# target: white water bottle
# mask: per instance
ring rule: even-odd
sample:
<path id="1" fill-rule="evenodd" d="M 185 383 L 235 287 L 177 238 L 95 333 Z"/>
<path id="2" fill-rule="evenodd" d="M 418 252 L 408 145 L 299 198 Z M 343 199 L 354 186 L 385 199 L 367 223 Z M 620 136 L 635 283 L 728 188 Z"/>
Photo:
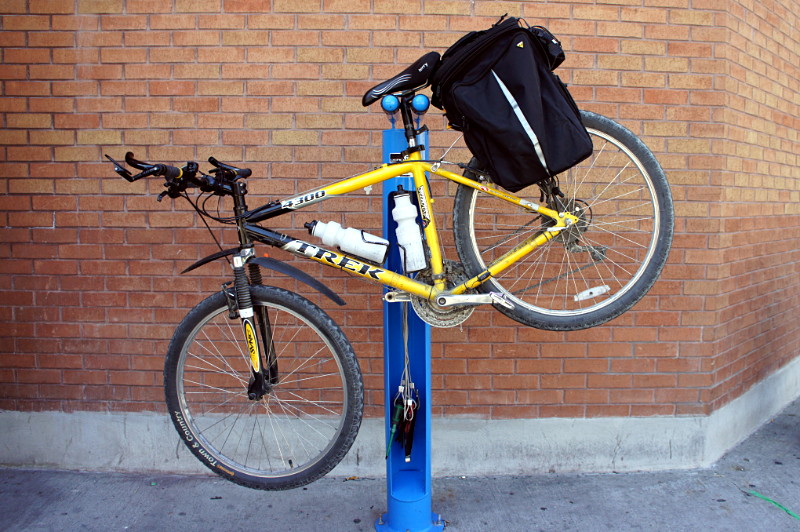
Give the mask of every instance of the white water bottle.
<path id="1" fill-rule="evenodd" d="M 312 235 L 321 239 L 323 243 L 329 246 L 337 246 L 341 251 L 352 254 L 379 264 L 384 263 L 389 247 L 389 241 L 382 238 L 354 228 L 343 228 L 339 223 L 331 221 L 327 223 L 316 221 L 304 225 Z"/>
<path id="2" fill-rule="evenodd" d="M 424 269 L 427 264 L 419 226 L 416 222 L 417 214 L 417 207 L 412 203 L 408 192 L 399 192 L 394 195 L 395 206 L 392 210 L 392 216 L 397 224 L 396 235 L 398 244 L 400 248 L 400 256 L 405 272 L 414 272 Z"/>

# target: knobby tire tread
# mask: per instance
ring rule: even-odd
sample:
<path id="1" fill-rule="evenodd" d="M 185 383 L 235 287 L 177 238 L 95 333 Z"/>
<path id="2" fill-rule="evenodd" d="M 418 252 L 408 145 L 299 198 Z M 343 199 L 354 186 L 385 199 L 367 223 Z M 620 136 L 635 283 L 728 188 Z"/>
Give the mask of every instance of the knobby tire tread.
<path id="1" fill-rule="evenodd" d="M 191 441 L 173 413 L 181 410 L 181 402 L 178 396 L 176 382 L 179 359 L 188 337 L 199 323 L 220 310 L 227 313 L 226 297 L 220 292 L 208 297 L 191 310 L 177 328 L 169 347 L 165 363 L 164 376 L 166 401 L 172 421 L 180 437 L 198 460 L 216 474 L 227 480 L 246 487 L 261 490 L 286 490 L 304 486 L 322 477 L 333 469 L 344 457 L 351 447 L 358 433 L 362 418 L 364 393 L 361 371 L 354 351 L 348 339 L 339 327 L 322 309 L 298 294 L 279 288 L 267 286 L 250 286 L 254 304 L 272 302 L 295 311 L 313 324 L 326 335 L 334 347 L 333 353 L 342 365 L 349 406 L 342 429 L 335 443 L 323 458 L 310 468 L 289 476 L 270 478 L 257 477 L 236 469 L 233 475 L 227 474 L 210 464 L 201 452 L 202 447 L 194 447 L 191 442 L 198 439 L 193 433 Z"/>

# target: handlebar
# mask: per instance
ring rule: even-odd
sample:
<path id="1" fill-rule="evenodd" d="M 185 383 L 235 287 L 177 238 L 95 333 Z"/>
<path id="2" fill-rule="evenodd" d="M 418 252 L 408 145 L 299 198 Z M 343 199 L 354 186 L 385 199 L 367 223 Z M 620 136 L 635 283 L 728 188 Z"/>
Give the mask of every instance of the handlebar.
<path id="1" fill-rule="evenodd" d="M 158 196 L 159 202 L 166 194 L 175 199 L 189 187 L 197 187 L 204 192 L 211 192 L 221 195 L 232 195 L 232 183 L 241 178 L 248 178 L 252 173 L 250 169 L 240 168 L 218 161 L 213 157 L 209 157 L 209 163 L 215 168 L 209 172 L 214 176 L 201 173 L 197 175 L 199 168 L 196 162 L 190 161 L 181 168 L 160 163 L 152 164 L 137 160 L 132 152 L 126 152 L 125 161 L 129 166 L 141 171 L 134 175 L 122 165 L 106 154 L 107 159 L 113 163 L 115 172 L 131 183 L 149 176 L 163 176 L 165 180 L 164 186 L 169 189 Z"/>
<path id="2" fill-rule="evenodd" d="M 169 181 L 180 179 L 186 174 L 191 174 L 197 171 L 197 164 L 189 162 L 185 167 L 180 168 L 164 164 L 152 164 L 143 162 L 135 159 L 132 152 L 127 152 L 125 158 L 125 162 L 132 167 L 142 171 L 134 176 L 121 164 L 106 154 L 105 157 L 114 164 L 114 171 L 131 183 L 145 177 L 156 175 L 163 176 Z"/>

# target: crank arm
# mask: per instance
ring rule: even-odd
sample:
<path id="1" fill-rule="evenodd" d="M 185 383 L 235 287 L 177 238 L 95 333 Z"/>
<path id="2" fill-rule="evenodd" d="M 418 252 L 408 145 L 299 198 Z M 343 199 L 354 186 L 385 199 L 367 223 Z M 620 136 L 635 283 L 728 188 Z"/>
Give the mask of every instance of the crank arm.
<path id="1" fill-rule="evenodd" d="M 492 292 L 484 294 L 471 294 L 449 295 L 441 295 L 436 297 L 435 302 L 438 306 L 445 307 L 460 305 L 467 305 L 496 304 L 504 307 L 508 309 L 513 309 L 514 305 L 509 301 L 503 295 L 496 292 Z"/>
<path id="2" fill-rule="evenodd" d="M 501 294 L 494 292 L 484 294 L 470 294 L 448 295 L 440 295 L 435 298 L 435 303 L 441 307 L 469 305 L 496 304 L 512 310 L 515 306 Z M 404 292 L 394 291 L 389 291 L 384 296 L 384 301 L 390 303 L 403 302 L 407 302 L 411 300 L 410 294 Z"/>

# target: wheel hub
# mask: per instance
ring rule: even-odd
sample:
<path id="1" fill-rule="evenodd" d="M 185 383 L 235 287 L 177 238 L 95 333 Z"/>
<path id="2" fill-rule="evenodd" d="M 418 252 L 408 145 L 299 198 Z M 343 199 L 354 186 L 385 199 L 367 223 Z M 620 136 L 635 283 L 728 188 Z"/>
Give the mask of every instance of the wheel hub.
<path id="1" fill-rule="evenodd" d="M 565 202 L 559 198 L 555 202 L 555 206 L 559 212 L 566 212 L 578 218 L 576 222 L 570 225 L 559 233 L 554 240 L 560 241 L 568 248 L 578 243 L 582 234 L 588 230 L 591 220 L 591 210 L 585 201 L 578 199 L 572 199 Z"/>
<path id="2" fill-rule="evenodd" d="M 248 393 L 248 400 L 256 401 L 260 400 L 263 396 L 271 392 L 272 386 L 269 384 L 261 371 L 254 373 L 251 370 L 251 376 L 249 382 L 247 393 Z"/>

